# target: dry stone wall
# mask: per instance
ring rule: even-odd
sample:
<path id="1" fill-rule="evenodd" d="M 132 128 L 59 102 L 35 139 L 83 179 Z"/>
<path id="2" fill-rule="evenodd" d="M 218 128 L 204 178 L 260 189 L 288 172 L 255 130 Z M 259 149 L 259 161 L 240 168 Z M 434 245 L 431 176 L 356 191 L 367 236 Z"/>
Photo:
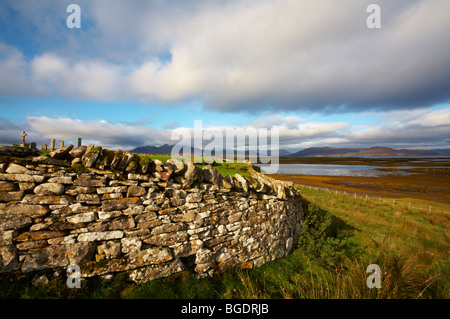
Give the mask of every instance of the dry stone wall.
<path id="1" fill-rule="evenodd" d="M 34 157 L 0 156 L 0 272 L 14 272 L 32 275 L 44 271 L 65 274 L 66 267 L 71 264 L 80 265 L 82 278 L 126 272 L 131 280 L 140 283 L 187 270 L 194 271 L 201 277 L 223 271 L 231 267 L 252 268 L 284 256 L 291 251 L 300 234 L 303 215 L 300 193 L 288 184 L 271 179 L 251 169 L 252 177 L 233 176 L 224 178 L 210 165 L 200 168 L 191 163 L 148 161 L 139 161 L 138 155 L 82 146 L 76 149 L 71 145 L 51 153 L 49 157 Z"/>

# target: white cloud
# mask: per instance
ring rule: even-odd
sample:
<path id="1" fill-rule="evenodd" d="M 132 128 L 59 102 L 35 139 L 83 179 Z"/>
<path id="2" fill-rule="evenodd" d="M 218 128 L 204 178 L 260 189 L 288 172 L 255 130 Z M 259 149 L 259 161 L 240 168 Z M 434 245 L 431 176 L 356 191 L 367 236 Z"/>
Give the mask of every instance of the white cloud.
<path id="1" fill-rule="evenodd" d="M 345 122 L 328 122 L 308 121 L 291 116 L 277 116 L 273 122 L 268 116 L 263 116 L 240 127 L 244 129 L 252 128 L 256 130 L 263 128 L 270 130 L 276 127 L 279 131 L 279 144 L 281 149 L 296 151 L 309 147 L 318 146 L 357 147 L 386 146 L 397 148 L 448 148 L 450 144 L 450 122 L 448 116 L 450 112 L 450 107 L 437 110 L 416 110 L 413 114 L 403 113 L 405 117 L 409 116 L 405 122 L 401 122 L 402 112 L 396 111 L 386 114 L 385 118 L 381 118 L 376 126 L 367 126 L 363 129 Z M 181 127 L 161 129 L 157 129 L 147 126 L 145 122 L 125 123 L 118 123 L 100 120 L 90 121 L 68 118 L 52 118 L 44 116 L 28 116 L 25 125 L 18 125 L 3 121 L 0 126 L 0 143 L 19 143 L 19 132 L 24 128 L 29 135 L 26 140 L 42 143 L 48 143 L 50 139 L 63 140 L 74 143 L 77 137 L 81 137 L 86 145 L 90 143 L 112 149 L 120 148 L 126 150 L 145 145 L 160 145 L 167 144 L 172 145 L 178 143 L 178 139 L 172 140 L 172 133 L 189 134 L 184 136 L 193 136 L 193 127 Z M 203 126 L 203 129 L 221 131 L 224 138 L 227 128 L 235 129 L 239 127 L 225 126 Z M 417 123 L 416 114 L 421 114 L 424 123 Z M 205 145 L 210 142 L 205 138 Z"/>
<path id="2" fill-rule="evenodd" d="M 34 5 L 8 3 L 18 11 L 19 22 L 32 21 L 19 26 L 26 32 L 42 24 L 34 41 L 44 41 L 44 51 L 37 54 L 31 62 L 23 60 L 19 52 L 0 61 L 3 73 L 13 81 L 2 89 L 2 94 L 20 93 L 27 96 L 26 88 L 46 86 L 48 95 L 52 92 L 72 99 L 105 101 L 132 100 L 148 103 L 182 102 L 193 99 L 202 100 L 207 108 L 234 111 L 259 111 L 264 109 L 307 110 L 334 112 L 345 110 L 358 110 L 408 108 L 448 101 L 450 74 L 449 64 L 450 48 L 447 31 L 450 25 L 446 12 L 450 12 L 450 3 L 446 0 L 424 1 L 377 1 L 382 9 L 382 29 L 372 31 L 366 27 L 366 7 L 371 1 L 350 0 L 337 2 L 333 0 L 257 1 L 238 0 L 230 2 L 192 1 L 175 1 L 170 3 L 142 1 L 80 1 L 84 23 L 81 30 L 70 32 L 59 25 L 67 13 L 58 11 L 63 7 L 46 1 L 39 7 L 36 15 L 32 16 Z"/>
<path id="3" fill-rule="evenodd" d="M 91 143 L 113 149 L 117 148 L 128 149 L 143 145 L 161 145 L 167 142 L 170 137 L 169 132 L 164 130 L 159 130 L 146 126 L 141 126 L 133 124 L 115 123 L 104 121 L 85 121 L 77 119 L 65 118 L 51 118 L 43 116 L 35 117 L 29 116 L 26 120 L 33 131 L 38 132 L 45 138 L 49 139 L 54 138 L 57 140 L 76 141 L 76 137 L 81 137 L 85 144 Z"/>

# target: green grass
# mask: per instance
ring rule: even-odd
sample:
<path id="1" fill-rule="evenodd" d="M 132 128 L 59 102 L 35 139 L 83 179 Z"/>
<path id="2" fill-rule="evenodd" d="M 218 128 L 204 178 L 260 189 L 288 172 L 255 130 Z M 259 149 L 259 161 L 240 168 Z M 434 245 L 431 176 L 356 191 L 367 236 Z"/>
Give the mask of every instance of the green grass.
<path id="1" fill-rule="evenodd" d="M 248 171 L 249 165 L 245 163 L 225 163 L 215 164 L 214 162 L 213 166 L 224 178 L 228 175 L 232 176 L 236 174 L 239 174 L 243 176 L 250 176 L 250 174 Z M 202 168 L 207 165 L 205 164 L 197 164 L 198 167 Z"/>
<path id="2" fill-rule="evenodd" d="M 203 168 L 205 166 L 210 162 L 213 167 L 220 172 L 223 177 L 225 177 L 228 175 L 232 176 L 235 174 L 239 174 L 245 176 L 250 176 L 248 171 L 249 165 L 245 163 L 217 163 L 210 159 L 207 164 L 204 158 L 191 157 L 191 161 L 196 164 L 199 168 Z M 147 163 L 151 160 L 159 160 L 164 163 L 172 157 L 169 155 L 158 155 L 138 154 L 140 158 L 140 165 Z"/>
<path id="3" fill-rule="evenodd" d="M 288 256 L 249 271 L 230 270 L 213 278 L 199 279 L 187 271 L 169 277 L 138 285 L 127 281 L 124 274 L 118 274 L 109 283 L 97 278 L 83 280 L 81 289 L 68 289 L 63 278 L 53 278 L 45 288 L 34 287 L 28 280 L 11 280 L 9 275 L 0 275 L 0 298 L 208 298 L 445 298 L 449 298 L 450 261 L 448 252 L 450 247 L 450 210 L 444 205 L 437 211 L 409 209 L 407 205 L 392 205 L 392 200 L 366 199 L 305 188 L 299 188 L 304 198 L 303 204 L 306 216 L 304 224 L 304 235 L 300 238 L 297 248 Z M 367 274 L 366 269 L 369 264 L 378 264 L 382 272 L 380 289 L 366 287 Z"/>
<path id="4" fill-rule="evenodd" d="M 41 150 L 40 152 L 41 154 L 39 155 L 46 157 L 48 157 L 48 153 L 50 153 L 50 150 Z"/>

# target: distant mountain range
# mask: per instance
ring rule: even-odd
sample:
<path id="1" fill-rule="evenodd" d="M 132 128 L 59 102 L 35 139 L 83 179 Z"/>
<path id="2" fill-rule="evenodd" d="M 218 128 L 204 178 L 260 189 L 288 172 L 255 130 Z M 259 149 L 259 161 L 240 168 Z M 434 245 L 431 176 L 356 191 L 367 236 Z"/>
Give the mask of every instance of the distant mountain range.
<path id="1" fill-rule="evenodd" d="M 414 150 L 402 149 L 398 150 L 387 147 L 358 148 L 348 148 L 326 147 L 311 147 L 298 152 L 290 154 L 289 156 L 296 157 L 308 157 L 331 156 L 400 156 L 429 156 L 450 155 L 450 150 Z"/>
<path id="2" fill-rule="evenodd" d="M 162 146 L 149 146 L 151 145 L 145 146 L 141 146 L 136 148 L 132 150 L 130 150 L 130 152 L 135 153 L 154 154 L 166 155 L 170 155 L 172 149 L 174 145 L 170 145 L 166 144 Z"/>
<path id="3" fill-rule="evenodd" d="M 288 156 L 293 157 L 298 157 L 343 156 L 343 157 L 348 156 L 443 156 L 450 155 L 450 149 L 422 150 L 414 150 L 402 149 L 398 150 L 387 147 L 357 148 L 320 147 L 312 147 L 293 153 L 283 149 L 279 149 L 279 156 L 284 157 Z M 136 153 L 170 155 L 174 145 L 165 144 L 161 146 L 144 146 L 138 147 L 130 151 L 130 152 Z M 191 153 L 194 154 L 195 149 L 191 146 Z M 224 149 L 223 154 L 226 154 Z"/>
<path id="4" fill-rule="evenodd" d="M 158 146 L 142 146 L 135 148 L 132 150 L 129 151 L 133 153 L 155 154 L 166 155 L 170 155 L 173 147 L 175 145 L 171 145 L 165 144 L 166 145 Z M 290 154 L 291 153 L 286 150 L 279 149 L 279 156 L 289 156 Z M 191 154 L 194 154 L 195 148 L 191 146 Z M 225 155 L 227 150 L 223 150 L 223 154 Z M 248 151 L 244 152 L 248 155 Z"/>

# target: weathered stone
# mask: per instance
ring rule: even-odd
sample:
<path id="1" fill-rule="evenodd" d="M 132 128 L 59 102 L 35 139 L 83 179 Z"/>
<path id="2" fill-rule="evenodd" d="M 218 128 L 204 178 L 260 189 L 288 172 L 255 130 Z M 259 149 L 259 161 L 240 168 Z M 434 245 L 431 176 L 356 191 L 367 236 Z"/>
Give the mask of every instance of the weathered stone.
<path id="1" fill-rule="evenodd" d="M 127 166 L 124 171 L 127 172 L 131 172 L 136 171 L 139 166 L 138 162 L 136 161 L 131 161 Z"/>
<path id="2" fill-rule="evenodd" d="M 223 179 L 220 173 L 210 165 L 207 165 L 203 168 L 202 173 L 203 173 L 204 181 L 209 182 L 218 186 L 221 187 L 223 182 Z"/>
<path id="3" fill-rule="evenodd" d="M 95 194 L 78 194 L 76 200 L 81 203 L 90 204 L 98 204 L 102 203 L 100 201 L 99 195 Z"/>
<path id="4" fill-rule="evenodd" d="M 40 217 L 46 215 L 49 211 L 50 210 L 46 207 L 41 205 L 30 205 L 18 203 L 12 203 L 14 204 L 9 204 L 4 208 L 4 212 L 19 215 L 25 215 L 33 218 Z"/>
<path id="5" fill-rule="evenodd" d="M 149 181 L 151 180 L 151 176 L 150 175 L 146 175 L 133 173 L 129 173 L 128 175 L 128 179 L 130 180 L 143 181 Z"/>
<path id="6" fill-rule="evenodd" d="M 14 246 L 10 245 L 8 246 L 0 246 L 0 273 L 6 272 L 10 272 L 19 269 L 19 264 L 17 256 L 17 250 Z"/>
<path id="7" fill-rule="evenodd" d="M 66 236 L 65 235 L 67 234 L 65 232 L 57 231 L 37 231 L 33 232 L 26 232 L 19 235 L 16 239 L 19 242 L 30 241 L 34 241 L 53 238 Z"/>
<path id="8" fill-rule="evenodd" d="M 104 179 L 91 179 L 90 175 L 86 177 L 83 177 L 76 179 L 73 183 L 74 186 L 93 187 L 102 187 L 106 185 L 106 180 Z"/>
<path id="9" fill-rule="evenodd" d="M 32 160 L 33 163 L 43 164 L 60 166 L 67 167 L 71 165 L 67 162 L 61 159 L 57 159 L 49 157 L 39 156 L 38 157 L 34 157 Z"/>
<path id="10" fill-rule="evenodd" d="M 38 195 L 59 195 L 63 194 L 65 189 L 64 185 L 57 183 L 45 183 L 39 185 L 34 188 L 34 193 Z"/>
<path id="11" fill-rule="evenodd" d="M 17 185 L 14 184 L 10 182 L 4 181 L 0 181 L 0 192 L 8 192 L 17 190 Z"/>
<path id="12" fill-rule="evenodd" d="M 173 248 L 175 256 L 180 257 L 185 257 L 190 256 L 196 254 L 199 250 L 203 248 L 203 241 L 196 239 L 198 240 L 192 240 L 186 243 L 181 243 Z"/>
<path id="13" fill-rule="evenodd" d="M 117 166 L 116 169 L 119 171 L 123 171 L 137 155 L 127 152 L 122 156 L 122 158 L 120 162 Z"/>
<path id="14" fill-rule="evenodd" d="M 26 255 L 22 266 L 22 272 L 26 273 L 38 270 L 49 269 L 57 267 L 66 267 L 69 263 L 68 259 L 66 255 L 66 247 L 63 245 L 52 245 L 46 247 L 39 252 L 34 253 L 29 255 Z"/>
<path id="15" fill-rule="evenodd" d="M 110 259 L 115 258 L 119 256 L 121 252 L 121 244 L 113 241 L 108 241 L 98 246 L 97 249 L 100 259 L 105 259 L 103 258 Z"/>
<path id="16" fill-rule="evenodd" d="M 166 182 L 169 181 L 170 178 L 172 174 L 172 172 L 162 171 L 164 172 L 155 172 L 155 176 L 162 180 Z"/>
<path id="17" fill-rule="evenodd" d="M 131 206 L 136 206 L 141 204 L 141 200 L 137 197 L 129 197 L 131 198 L 126 198 L 114 200 L 106 200 L 102 202 L 102 210 L 106 212 L 116 210 L 120 210 L 125 209 Z"/>
<path id="18" fill-rule="evenodd" d="M 186 197 L 186 201 L 187 203 L 191 203 L 195 202 L 196 203 L 201 202 L 202 198 L 202 194 L 199 192 L 195 192 L 193 193 L 189 193 Z"/>
<path id="19" fill-rule="evenodd" d="M 131 186 L 128 188 L 127 197 L 135 197 L 144 196 L 146 193 L 146 191 L 144 187 L 138 186 Z"/>
<path id="20" fill-rule="evenodd" d="M 32 222 L 31 218 L 30 217 L 17 214 L 5 213 L 1 214 L 0 215 L 0 230 L 6 230 L 19 229 L 27 226 L 31 224 Z"/>
<path id="21" fill-rule="evenodd" d="M 214 255 L 213 251 L 210 250 L 205 248 L 201 248 L 196 252 L 196 256 L 195 263 L 198 264 L 209 263 L 214 261 Z"/>
<path id="22" fill-rule="evenodd" d="M 153 228 L 162 224 L 162 221 L 158 219 L 153 219 L 155 220 L 143 221 L 143 222 L 141 221 L 137 223 L 137 228 L 142 229 L 149 229 Z"/>
<path id="23" fill-rule="evenodd" d="M 53 177 L 48 180 L 49 183 L 69 184 L 73 184 L 73 181 L 71 176 L 55 176 L 57 177 Z"/>
<path id="24" fill-rule="evenodd" d="M 195 218 L 195 212 L 194 210 L 190 210 L 186 212 L 181 214 L 177 214 L 173 215 L 170 217 L 173 222 L 190 222 L 194 220 Z"/>
<path id="25" fill-rule="evenodd" d="M 36 185 L 35 183 L 31 182 L 20 182 L 19 185 L 19 189 L 22 191 L 33 190 Z"/>
<path id="26" fill-rule="evenodd" d="M 82 265 L 91 260 L 93 255 L 95 251 L 95 247 L 96 247 L 95 243 L 89 242 L 75 243 L 71 244 L 70 236 L 65 238 L 66 245 L 65 246 L 66 250 L 66 254 L 69 260 L 69 264 L 73 264 Z"/>
<path id="27" fill-rule="evenodd" d="M 135 223 L 133 218 L 131 216 L 127 218 L 121 218 L 112 220 L 109 224 L 108 230 L 127 229 L 133 228 L 135 227 Z"/>
<path id="28" fill-rule="evenodd" d="M 87 147 L 88 146 L 80 146 L 78 147 L 73 149 L 69 151 L 69 154 L 74 158 L 82 158 L 85 153 L 86 153 Z"/>
<path id="29" fill-rule="evenodd" d="M 172 255 L 169 249 L 152 247 L 147 249 L 130 253 L 123 258 L 109 260 L 106 264 L 100 265 L 94 262 L 86 264 L 82 272 L 82 277 L 88 277 L 110 273 L 130 270 L 150 265 L 155 265 L 167 262 L 173 259 Z"/>
<path id="30" fill-rule="evenodd" d="M 178 160 L 170 159 L 165 163 L 171 163 L 173 166 L 173 173 L 176 175 L 184 175 L 184 172 L 185 174 L 187 168 L 184 162 Z"/>
<path id="31" fill-rule="evenodd" d="M 234 179 L 238 182 L 240 187 L 241 187 L 244 192 L 248 192 L 249 188 L 248 187 L 248 183 L 246 179 L 241 175 L 240 174 L 236 174 L 233 176 L 233 180 Z"/>
<path id="32" fill-rule="evenodd" d="M 231 224 L 236 222 L 240 220 L 242 216 L 242 212 L 238 212 L 238 213 L 233 214 L 229 216 L 228 217 L 228 222 Z"/>
<path id="33" fill-rule="evenodd" d="M 38 270 L 49 269 L 57 267 L 65 267 L 70 264 L 78 264 L 80 265 L 91 259 L 95 246 L 91 243 L 74 243 L 76 244 L 58 245 L 52 245 L 42 249 L 42 251 L 25 256 L 22 268 L 22 272 L 26 273 Z"/>
<path id="34" fill-rule="evenodd" d="M 31 172 L 26 168 L 22 166 L 13 163 L 12 162 L 6 170 L 6 173 L 13 174 L 27 174 Z"/>
<path id="35" fill-rule="evenodd" d="M 74 158 L 71 162 L 71 166 L 72 166 L 76 164 L 82 164 L 83 160 L 82 162 L 82 158 Z"/>
<path id="36" fill-rule="evenodd" d="M 66 218 L 69 223 L 84 223 L 96 220 L 97 218 L 96 213 L 94 212 L 89 212 L 85 213 L 82 213 L 70 216 Z"/>
<path id="37" fill-rule="evenodd" d="M 184 230 L 185 226 L 183 223 L 171 223 L 169 224 L 164 224 L 160 226 L 154 227 L 151 234 L 154 235 L 160 234 L 163 233 L 168 233 L 177 231 Z"/>
<path id="38" fill-rule="evenodd" d="M 124 210 L 122 214 L 132 216 L 136 215 L 140 215 L 136 217 L 138 218 L 143 218 L 141 217 L 147 215 L 142 213 L 145 211 L 145 207 L 141 205 L 138 206 L 130 207 Z M 156 214 L 154 213 L 153 212 L 154 218 L 156 218 Z M 135 220 L 138 221 L 138 219 Z"/>
<path id="39" fill-rule="evenodd" d="M 110 165 L 110 166 L 112 169 L 116 169 L 118 164 L 119 164 L 122 158 L 123 154 L 123 152 L 121 150 L 117 150 L 114 155 L 113 159 Z"/>
<path id="40" fill-rule="evenodd" d="M 101 198 L 102 202 L 104 200 L 119 199 L 122 199 L 123 197 L 122 193 L 109 193 L 107 194 L 103 194 Z"/>
<path id="41" fill-rule="evenodd" d="M 187 181 L 188 184 L 195 182 L 201 183 L 203 181 L 203 177 L 202 170 L 191 162 L 188 162 L 186 165 L 186 171 L 184 176 Z"/>
<path id="42" fill-rule="evenodd" d="M 63 195 L 59 196 L 55 195 L 50 195 L 46 196 L 42 195 L 34 195 L 28 194 L 30 195 L 25 195 L 25 196 L 22 200 L 23 205 L 24 204 L 37 204 L 46 205 L 44 204 L 51 205 L 57 204 L 64 205 L 69 205 L 72 201 L 72 200 L 69 196 Z"/>
<path id="43" fill-rule="evenodd" d="M 185 270 L 185 266 L 181 262 L 180 260 L 176 259 L 176 260 L 166 263 L 162 265 L 152 265 L 141 268 L 136 269 L 129 272 L 129 279 L 139 284 L 143 283 L 160 278 L 163 278 Z"/>
<path id="44" fill-rule="evenodd" d="M 122 247 L 121 249 L 122 253 L 129 254 L 127 253 L 135 252 L 140 250 L 142 246 L 142 241 L 136 238 L 122 238 L 121 243 Z"/>
<path id="45" fill-rule="evenodd" d="M 96 189 L 98 195 L 99 194 L 107 194 L 116 193 L 127 192 L 127 187 L 125 186 L 117 186 L 113 187 L 101 187 Z"/>
<path id="46" fill-rule="evenodd" d="M 6 174 L 0 173 L 0 180 L 12 181 L 23 182 L 35 182 L 39 183 L 43 181 L 45 178 L 44 176 L 38 175 L 18 174 Z"/>
<path id="47" fill-rule="evenodd" d="M 178 209 L 177 207 L 170 207 L 168 208 L 159 210 L 158 213 L 160 215 L 170 214 L 175 212 L 179 210 Z"/>
<path id="48" fill-rule="evenodd" d="M 22 200 L 22 199 L 24 195 L 24 191 L 12 191 L 10 192 L 0 192 L 0 202 L 7 202 L 18 201 Z"/>
<path id="49" fill-rule="evenodd" d="M 84 157 L 84 163 L 87 168 L 90 168 L 95 167 L 96 162 L 102 153 L 102 147 L 97 147 L 95 150 L 93 149 L 85 154 Z"/>
<path id="50" fill-rule="evenodd" d="M 14 230 L 11 230 L 7 231 L 0 231 L 0 246 L 12 245 L 13 239 L 17 233 L 18 232 Z"/>
<path id="51" fill-rule="evenodd" d="M 175 243 L 183 242 L 187 240 L 189 236 L 185 231 L 177 231 L 179 232 L 163 233 L 157 235 L 153 235 L 143 238 L 143 242 L 151 245 L 160 246 L 171 246 L 177 244 Z"/>
<path id="52" fill-rule="evenodd" d="M 27 250 L 28 252 L 33 251 L 44 248 L 44 247 L 48 246 L 47 241 L 48 240 L 37 240 L 35 241 L 31 241 L 19 243 L 16 246 L 18 250 Z"/>
<path id="53" fill-rule="evenodd" d="M 96 232 L 92 232 L 84 233 L 80 234 L 77 239 L 80 242 L 85 242 L 98 241 L 115 239 L 119 239 L 123 237 L 123 232 L 119 230 L 114 231 Z"/>
<path id="54" fill-rule="evenodd" d="M 205 263 L 197 264 L 194 270 L 199 274 L 202 276 L 200 277 L 206 276 L 204 275 L 208 272 L 207 271 L 215 267 L 216 265 L 216 263 L 214 262 L 208 262 L 210 263 Z"/>
<path id="55" fill-rule="evenodd" d="M 9 146 L 3 145 L 1 146 L 0 147 L 0 155 L 6 155 L 18 157 L 36 156 L 40 153 L 38 150 L 24 147 L 16 146 Z"/>
<path id="56" fill-rule="evenodd" d="M 67 195 L 75 196 L 79 194 L 93 194 L 96 192 L 96 188 L 95 187 L 77 186 L 71 186 L 70 189 L 65 192 Z"/>
<path id="57" fill-rule="evenodd" d="M 60 148 L 50 152 L 48 155 L 50 158 L 59 159 L 64 159 L 69 152 L 74 147 L 71 143 L 70 145 Z"/>

